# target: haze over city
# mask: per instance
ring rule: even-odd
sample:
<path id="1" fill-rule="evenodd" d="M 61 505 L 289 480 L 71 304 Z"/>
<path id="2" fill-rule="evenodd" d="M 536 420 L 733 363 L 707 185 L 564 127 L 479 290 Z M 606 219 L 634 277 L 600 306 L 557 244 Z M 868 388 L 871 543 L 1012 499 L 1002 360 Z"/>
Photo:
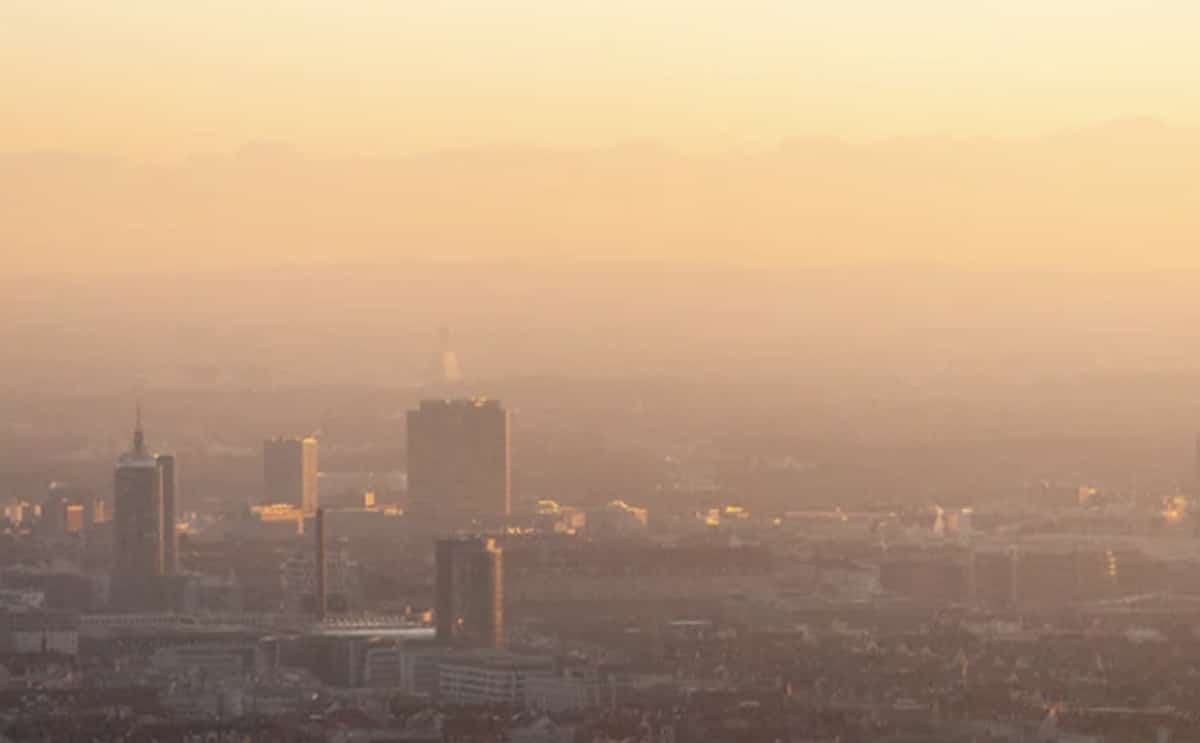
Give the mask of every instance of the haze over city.
<path id="1" fill-rule="evenodd" d="M 1200 739 L 1200 373 L 1200 186 L 1199 7 L 1181 0 L 693 2 L 295 0 L 291 2 L 7 0 L 0 9 L 0 717 L 0 741 L 404 741 L 423 743 L 837 743 L 878 741 L 1098 743 Z"/>

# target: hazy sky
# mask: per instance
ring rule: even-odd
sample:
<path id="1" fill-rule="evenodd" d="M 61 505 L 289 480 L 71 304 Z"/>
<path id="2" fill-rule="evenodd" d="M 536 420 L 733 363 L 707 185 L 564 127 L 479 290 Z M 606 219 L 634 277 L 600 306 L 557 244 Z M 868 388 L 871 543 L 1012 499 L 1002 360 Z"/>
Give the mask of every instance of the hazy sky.
<path id="1" fill-rule="evenodd" d="M 250 140 L 284 141 L 313 154 L 396 154 L 507 142 L 570 147 L 648 138 L 696 152 L 765 147 L 795 135 L 825 134 L 860 140 L 918 133 L 1020 137 L 1125 116 L 1152 116 L 1185 125 L 1200 124 L 1200 53 L 1195 44 L 1200 8 L 1194 0 L 710 0 L 202 0 L 3 0 L 0 4 L 0 151 L 60 150 L 160 160 L 229 151 Z"/>
<path id="2" fill-rule="evenodd" d="M 391 0 L 0 0 L 0 252 L 0 273 L 178 268 L 423 260 L 633 259 L 835 265 L 915 261 L 988 268 L 1027 266 L 1091 270 L 1200 267 L 1200 46 L 1200 3 L 1190 0 Z"/>

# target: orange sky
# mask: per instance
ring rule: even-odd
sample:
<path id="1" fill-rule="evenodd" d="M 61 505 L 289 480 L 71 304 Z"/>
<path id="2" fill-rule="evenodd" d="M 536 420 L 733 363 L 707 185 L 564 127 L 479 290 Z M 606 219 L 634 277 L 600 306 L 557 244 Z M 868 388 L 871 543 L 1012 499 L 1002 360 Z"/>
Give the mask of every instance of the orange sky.
<path id="1" fill-rule="evenodd" d="M 1 273 L 122 269 L 128 265 L 173 268 L 426 259 L 685 259 L 797 265 L 921 261 L 983 267 L 1034 266 L 1112 270 L 1200 266 L 1200 46 L 1200 5 L 1191 0 L 743 0 L 437 0 L 120 0 L 3 0 L 0 8 L 0 203 Z"/>
<path id="2" fill-rule="evenodd" d="M 633 139 L 654 139 L 692 152 L 766 147 L 795 135 L 824 134 L 860 140 L 912 134 L 1022 136 L 1125 116 L 1154 116 L 1179 124 L 1200 124 L 1200 53 L 1194 45 L 1200 6 L 1188 0 L 846 0 L 820 3 L 803 0 L 494 0 L 415 2 L 404 0 L 120 0 L 6 0 L 0 7 L 0 152 L 49 149 L 162 160 L 229 151 L 252 139 L 285 141 L 308 153 L 379 155 L 514 142 L 551 146 L 603 145 Z"/>

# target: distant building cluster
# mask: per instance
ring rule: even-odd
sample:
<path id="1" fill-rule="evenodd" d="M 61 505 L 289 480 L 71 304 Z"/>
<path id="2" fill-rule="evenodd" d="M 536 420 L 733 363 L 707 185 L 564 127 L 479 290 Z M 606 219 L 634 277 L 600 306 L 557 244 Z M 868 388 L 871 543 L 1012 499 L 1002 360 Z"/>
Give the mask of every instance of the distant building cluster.
<path id="1" fill-rule="evenodd" d="M 0 734 L 12 740 L 182 741 L 219 740 L 588 743 L 875 741 L 1094 743 L 1199 739 L 1200 545 L 1192 494 L 1144 494 L 1074 483 L 1031 483 L 1024 499 L 984 503 L 881 504 L 870 508 L 763 508 L 711 486 L 642 493 L 513 495 L 510 414 L 498 401 L 475 397 L 425 400 L 405 412 L 406 468 L 385 473 L 319 471 L 316 437 L 264 439 L 261 494 L 222 512 L 183 509 L 176 456 L 152 452 L 138 419 L 131 446 L 117 459 L 110 492 L 54 481 L 40 500 L 10 502 L 0 581 L 0 722 Z"/>

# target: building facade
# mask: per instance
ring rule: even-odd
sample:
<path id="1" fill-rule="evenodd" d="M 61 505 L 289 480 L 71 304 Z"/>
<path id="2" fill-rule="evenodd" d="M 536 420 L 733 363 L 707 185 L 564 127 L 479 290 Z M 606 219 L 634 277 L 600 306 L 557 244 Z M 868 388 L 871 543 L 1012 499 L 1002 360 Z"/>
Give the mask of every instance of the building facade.
<path id="1" fill-rule="evenodd" d="M 156 461 L 160 472 L 162 492 L 162 509 L 163 571 L 165 575 L 174 575 L 177 570 L 178 539 L 176 530 L 177 508 L 177 479 L 176 460 L 174 455 L 158 455 Z"/>
<path id="2" fill-rule="evenodd" d="M 73 656 L 78 654 L 80 617 L 72 612 L 56 612 L 37 610 L 24 611 L 0 611 L 0 655 L 38 655 L 53 654 Z"/>
<path id="3" fill-rule="evenodd" d="M 299 550 L 292 555 L 280 565 L 280 578 L 285 610 L 294 613 L 316 613 L 318 609 L 318 560 L 311 550 Z M 348 611 L 361 602 L 360 566 L 343 550 L 328 550 L 325 555 L 325 576 L 326 608 L 329 612 L 340 613 Z"/>
<path id="4" fill-rule="evenodd" d="M 162 474 L 155 456 L 146 449 L 139 416 L 131 450 L 121 456 L 116 467 L 114 481 L 113 557 L 111 602 L 115 608 L 125 611 L 148 611 L 162 608 L 164 604 L 164 575 L 163 498 Z"/>
<path id="5" fill-rule="evenodd" d="M 264 504 L 288 504 L 301 509 L 305 514 L 314 514 L 319 505 L 318 480 L 318 443 L 316 437 L 294 438 L 277 438 L 264 441 Z"/>
<path id="6" fill-rule="evenodd" d="M 438 640 L 444 643 L 472 647 L 500 648 L 504 641 L 503 570 L 502 551 L 492 539 L 476 538 L 438 540 L 436 547 L 436 579 L 435 616 Z"/>
<path id="7" fill-rule="evenodd" d="M 553 671 L 553 662 L 548 658 L 519 656 L 500 653 L 450 657 L 443 660 L 439 670 L 439 700 L 444 703 L 471 706 L 490 706 L 523 707 L 527 702 L 527 686 L 535 676 L 550 676 Z"/>
<path id="8" fill-rule="evenodd" d="M 505 518 L 511 513 L 510 424 L 508 411 L 496 400 L 476 399 L 422 400 L 418 409 L 407 413 L 407 449 L 409 506 L 413 516 L 461 520 Z"/>

